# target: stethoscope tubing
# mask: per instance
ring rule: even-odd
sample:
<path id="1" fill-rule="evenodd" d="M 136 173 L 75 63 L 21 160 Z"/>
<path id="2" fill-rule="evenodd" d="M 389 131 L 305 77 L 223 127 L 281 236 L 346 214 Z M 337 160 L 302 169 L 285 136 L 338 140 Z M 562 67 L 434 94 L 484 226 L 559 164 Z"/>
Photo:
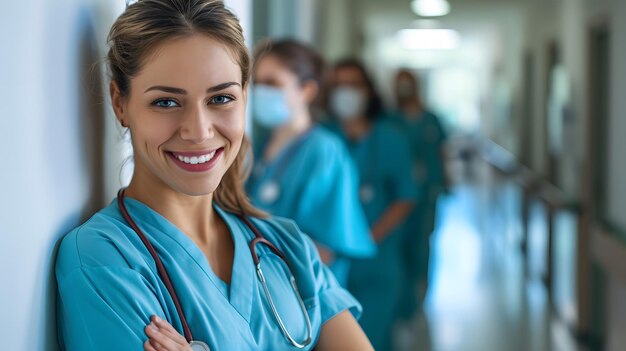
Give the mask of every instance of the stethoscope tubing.
<path id="1" fill-rule="evenodd" d="M 253 259 L 258 277 L 263 287 L 266 297 L 278 324 L 282 332 L 292 345 L 298 348 L 303 348 L 310 344 L 312 340 L 312 326 L 305 306 L 296 284 L 295 279 L 284 255 L 279 249 L 266 239 L 251 221 L 247 217 L 240 215 L 240 219 L 251 229 L 255 237 L 249 244 L 249 248 Z M 256 252 L 256 244 L 262 244 L 266 246 L 284 262 L 290 272 L 290 283 L 297 298 L 304 316 L 307 328 L 307 338 L 301 343 L 297 342 L 288 332 L 276 308 L 268 288 L 265 278 L 261 269 L 260 260 Z M 193 347 L 198 345 L 198 349 L 208 350 L 208 345 L 202 342 L 194 341 L 190 328 L 183 312 L 182 307 L 171 280 L 163 263 L 154 247 L 130 215 L 124 203 L 124 195 L 126 188 L 119 189 L 117 200 L 120 211 L 127 222 L 139 237 L 156 263 L 158 274 L 165 285 L 174 303 L 182 325 L 184 336 L 188 343 Z"/>
<path id="2" fill-rule="evenodd" d="M 124 196 L 125 188 L 119 190 L 117 199 L 120 210 L 124 218 L 139 237 L 152 256 L 156 264 L 159 276 L 165 285 L 174 303 L 182 325 L 185 338 L 190 344 L 193 339 L 193 337 L 183 311 L 179 300 L 168 273 L 154 247 L 131 217 L 128 212 L 123 200 Z"/>

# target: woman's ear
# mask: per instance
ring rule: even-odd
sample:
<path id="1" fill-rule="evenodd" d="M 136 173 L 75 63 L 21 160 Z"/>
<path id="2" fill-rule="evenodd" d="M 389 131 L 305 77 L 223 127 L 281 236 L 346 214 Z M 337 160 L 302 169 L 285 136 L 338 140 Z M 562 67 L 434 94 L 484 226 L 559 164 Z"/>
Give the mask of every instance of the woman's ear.
<path id="1" fill-rule="evenodd" d="M 117 118 L 124 127 L 128 127 L 128 123 L 125 120 L 125 98 L 122 94 L 116 82 L 111 80 L 110 85 L 110 94 L 112 105 L 113 110 Z"/>

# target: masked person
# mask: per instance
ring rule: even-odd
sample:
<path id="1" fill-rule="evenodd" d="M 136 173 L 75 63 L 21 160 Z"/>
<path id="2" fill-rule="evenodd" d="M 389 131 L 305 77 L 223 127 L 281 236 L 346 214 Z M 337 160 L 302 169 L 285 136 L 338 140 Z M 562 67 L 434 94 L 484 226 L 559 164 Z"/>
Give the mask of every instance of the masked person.
<path id="1" fill-rule="evenodd" d="M 254 204 L 273 214 L 294 219 L 301 229 L 312 237 L 319 250 L 322 258 L 329 266 L 341 284 L 346 284 L 350 258 L 370 257 L 377 250 L 371 238 L 368 224 L 358 198 L 358 178 L 355 166 L 345 146 L 337 136 L 321 127 L 315 122 L 312 109 L 320 90 L 320 82 L 323 71 L 323 61 L 315 51 L 307 46 L 292 40 L 263 43 L 255 54 L 254 85 L 252 93 L 255 120 L 262 127 L 255 141 L 255 152 L 256 166 L 246 186 Z"/>
<path id="2" fill-rule="evenodd" d="M 397 106 L 397 111 L 391 115 L 391 121 L 406 134 L 411 144 L 412 170 L 413 180 L 422 190 L 415 199 L 416 205 L 409 218 L 404 235 L 403 258 L 407 276 L 404 280 L 403 296 L 398 311 L 400 320 L 409 321 L 414 318 L 419 306 L 423 301 L 427 292 L 430 255 L 430 238 L 435 226 L 436 208 L 437 199 L 446 185 L 443 157 L 443 147 L 447 136 L 437 116 L 425 107 L 420 95 L 419 83 L 416 77 L 408 70 L 399 70 L 395 78 L 395 90 Z"/>
<path id="3" fill-rule="evenodd" d="M 344 139 L 357 166 L 360 179 L 360 199 L 371 227 L 372 235 L 378 246 L 378 253 L 373 258 L 354 260 L 351 266 L 348 281 L 348 290 L 362 303 L 364 310 L 360 323 L 376 350 L 391 350 L 392 329 L 395 319 L 397 305 L 404 276 L 400 257 L 403 226 L 413 207 L 417 190 L 411 178 L 411 160 L 408 143 L 403 134 L 383 119 L 382 104 L 363 65 L 355 60 L 346 60 L 335 65 L 331 73 L 331 88 L 328 100 L 330 111 L 335 121 L 330 128 L 338 133 Z"/>
<path id="4" fill-rule="evenodd" d="M 358 302 L 338 284 L 333 275 L 321 261 L 312 242 L 292 221 L 269 216 L 251 205 L 243 187 L 246 172 L 248 143 L 244 134 L 250 60 L 239 21 L 220 0 L 140 0 L 130 4 L 115 22 L 109 34 L 110 49 L 107 57 L 111 76 L 110 91 L 113 110 L 121 125 L 129 131 L 132 140 L 134 168 L 130 184 L 106 207 L 63 238 L 56 260 L 56 275 L 58 290 L 57 323 L 61 348 L 70 351 L 140 350 L 155 351 L 261 350 L 372 350 L 371 346 L 355 319 L 361 309 Z"/>

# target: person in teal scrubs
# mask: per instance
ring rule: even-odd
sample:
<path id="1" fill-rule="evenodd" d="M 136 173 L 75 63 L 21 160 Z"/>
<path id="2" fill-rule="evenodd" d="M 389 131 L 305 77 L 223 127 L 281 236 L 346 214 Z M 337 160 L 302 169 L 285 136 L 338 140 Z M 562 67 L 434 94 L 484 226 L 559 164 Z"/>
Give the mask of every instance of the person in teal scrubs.
<path id="1" fill-rule="evenodd" d="M 345 287 L 351 258 L 371 257 L 375 253 L 376 247 L 371 237 L 368 224 L 358 197 L 358 177 L 355 166 L 346 147 L 337 136 L 315 123 L 312 108 L 320 89 L 323 64 L 321 57 L 310 47 L 292 40 L 264 43 L 256 54 L 252 97 L 254 106 L 253 115 L 259 126 L 255 135 L 254 145 L 256 165 L 247 184 L 248 192 L 254 204 L 269 213 L 294 219 L 301 229 L 311 236 L 319 249 L 322 259 L 327 263 L 339 282 Z"/>
<path id="2" fill-rule="evenodd" d="M 399 319 L 407 321 L 411 320 L 415 315 L 423 301 L 427 292 L 429 279 L 430 243 L 431 235 L 435 227 L 436 207 L 437 199 L 447 185 L 445 174 L 443 157 L 444 153 L 443 148 L 447 136 L 437 116 L 426 108 L 421 100 L 418 80 L 410 70 L 399 70 L 395 79 L 395 91 L 398 110 L 391 117 L 391 121 L 401 130 L 405 132 L 411 144 L 412 161 L 413 167 L 412 172 L 415 183 L 423 190 L 415 200 L 417 205 L 408 220 L 405 233 L 403 257 L 407 275 L 404 281 L 403 296 L 399 311 Z"/>
<path id="3" fill-rule="evenodd" d="M 374 258 L 353 260 L 348 280 L 348 289 L 363 305 L 363 314 L 359 322 L 377 350 L 390 350 L 392 346 L 392 333 L 401 286 L 404 278 L 402 261 L 400 259 L 402 240 L 402 230 L 406 219 L 413 207 L 417 189 L 411 178 L 411 162 L 408 143 L 402 133 L 387 122 L 379 118 L 382 113 L 382 104 L 362 64 L 354 60 L 347 60 L 337 64 L 332 73 L 332 86 L 329 99 L 330 109 L 337 121 L 332 128 L 344 138 L 358 167 L 360 179 L 360 199 L 371 227 L 373 236 L 378 245 L 378 253 Z"/>
<path id="4" fill-rule="evenodd" d="M 238 350 L 373 350 L 357 321 L 361 308 L 353 297 L 337 283 L 331 271 L 323 264 L 313 243 L 291 220 L 268 216 L 250 204 L 243 186 L 249 158 L 244 126 L 250 61 L 240 26 L 235 16 L 218 0 L 151 0 L 132 3 L 116 21 L 109 34 L 110 49 L 108 59 L 111 76 L 110 91 L 113 110 L 121 125 L 129 130 L 132 141 L 134 168 L 130 183 L 113 202 L 63 238 L 57 255 L 56 276 L 58 287 L 57 324 L 61 349 L 70 351 L 97 350 Z"/>

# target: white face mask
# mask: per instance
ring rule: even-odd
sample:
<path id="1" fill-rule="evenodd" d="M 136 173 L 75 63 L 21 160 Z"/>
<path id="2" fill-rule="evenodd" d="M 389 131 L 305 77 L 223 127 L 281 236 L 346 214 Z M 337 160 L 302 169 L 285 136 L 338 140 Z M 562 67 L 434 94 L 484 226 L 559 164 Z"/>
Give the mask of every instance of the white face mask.
<path id="1" fill-rule="evenodd" d="M 351 120 L 365 113 L 367 100 L 363 93 L 357 89 L 350 87 L 337 87 L 332 93 L 330 99 L 330 107 L 333 113 L 339 118 L 343 120 Z"/>
<path id="2" fill-rule="evenodd" d="M 251 93 L 252 95 L 254 117 L 258 123 L 267 128 L 276 128 L 288 122 L 291 115 L 287 102 L 287 98 L 285 92 L 281 89 L 261 84 L 257 84 L 253 89 Z"/>

